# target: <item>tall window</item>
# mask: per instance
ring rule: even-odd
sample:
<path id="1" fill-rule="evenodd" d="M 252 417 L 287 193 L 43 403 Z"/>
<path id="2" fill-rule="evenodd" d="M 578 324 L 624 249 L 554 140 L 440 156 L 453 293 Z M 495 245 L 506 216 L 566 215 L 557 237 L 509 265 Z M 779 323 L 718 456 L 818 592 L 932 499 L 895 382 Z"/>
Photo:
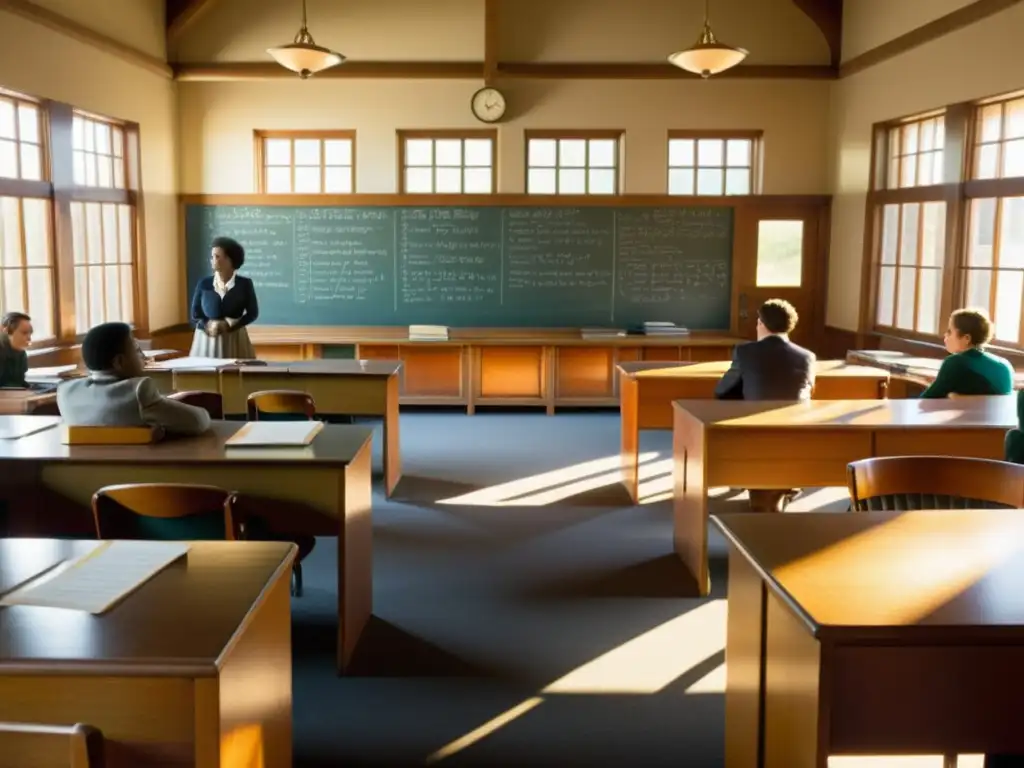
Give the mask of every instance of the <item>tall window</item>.
<path id="1" fill-rule="evenodd" d="M 941 182 L 943 173 L 945 134 L 944 115 L 930 115 L 886 127 L 880 134 L 875 147 L 884 150 L 883 176 L 870 196 L 869 204 L 875 211 L 875 227 L 871 235 L 876 243 L 874 273 L 876 290 L 874 325 L 880 329 L 905 331 L 928 335 L 940 333 L 944 266 L 946 261 L 946 203 L 943 188 L 935 186 Z"/>
<path id="2" fill-rule="evenodd" d="M 493 130 L 477 131 L 401 131 L 398 135 L 400 180 L 399 186 L 402 193 L 415 194 L 490 194 L 496 192 L 495 156 L 496 134 Z"/>
<path id="3" fill-rule="evenodd" d="M 302 194 L 347 194 L 355 191 L 355 131 L 284 132 L 272 131 L 256 131 L 255 135 L 257 164 L 257 192 L 269 194 L 291 193 Z"/>
<path id="4" fill-rule="evenodd" d="M 83 334 L 90 326 L 109 321 L 135 322 L 136 208 L 134 196 L 128 188 L 128 145 L 124 127 L 114 122 L 83 113 L 74 113 L 72 125 L 73 173 L 75 185 L 70 206 L 72 233 L 76 329 Z"/>
<path id="5" fill-rule="evenodd" d="M 0 91 L 0 314 L 10 311 L 22 311 L 32 316 L 37 342 L 52 339 L 56 334 L 54 299 L 54 266 L 51 231 L 52 187 L 48 182 L 49 172 L 46 161 L 45 127 L 42 109 L 38 103 L 17 95 Z"/>
<path id="6" fill-rule="evenodd" d="M 1022 298 L 1024 294 L 1024 96 L 981 106 L 976 110 L 971 165 L 971 178 L 975 183 L 967 185 L 968 209 L 967 244 L 963 283 L 965 304 L 987 308 L 994 322 L 997 341 L 1017 345 L 1024 341 Z"/>
<path id="7" fill-rule="evenodd" d="M 610 195 L 620 192 L 620 175 L 621 131 L 602 131 L 558 133 L 536 131 L 527 133 L 527 194 L 540 194 Z"/>
<path id="8" fill-rule="evenodd" d="M 761 132 L 707 132 L 673 131 L 668 136 L 668 194 L 673 195 L 749 195 L 755 192 Z"/>

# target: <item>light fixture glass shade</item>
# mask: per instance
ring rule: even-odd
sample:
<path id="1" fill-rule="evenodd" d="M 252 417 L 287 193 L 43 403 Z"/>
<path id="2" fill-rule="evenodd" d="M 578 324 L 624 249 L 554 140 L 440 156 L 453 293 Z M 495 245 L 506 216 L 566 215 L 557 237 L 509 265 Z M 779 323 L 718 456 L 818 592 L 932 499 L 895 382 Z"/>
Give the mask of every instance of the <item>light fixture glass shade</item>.
<path id="1" fill-rule="evenodd" d="M 668 58 L 669 62 L 682 69 L 698 74 L 705 79 L 740 64 L 748 56 L 748 51 L 721 43 L 717 41 L 709 25 L 705 24 L 701 37 L 692 48 L 671 54 Z"/>
<path id="2" fill-rule="evenodd" d="M 319 46 L 315 45 L 310 37 L 310 43 L 297 41 L 292 44 L 268 49 L 268 53 L 282 66 L 299 74 L 300 78 L 307 79 L 312 75 L 343 63 L 347 58 L 341 54 Z"/>

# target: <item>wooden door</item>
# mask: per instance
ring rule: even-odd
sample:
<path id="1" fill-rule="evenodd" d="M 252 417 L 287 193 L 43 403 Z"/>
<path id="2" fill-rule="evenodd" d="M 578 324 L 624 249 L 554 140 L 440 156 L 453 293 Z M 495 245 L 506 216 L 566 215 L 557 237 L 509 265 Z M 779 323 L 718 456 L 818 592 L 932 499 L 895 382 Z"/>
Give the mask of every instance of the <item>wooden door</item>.
<path id="1" fill-rule="evenodd" d="M 828 206 L 826 200 L 812 200 L 808 202 L 774 202 L 767 198 L 737 208 L 734 241 L 733 316 L 733 334 L 745 338 L 756 339 L 757 308 L 765 301 L 774 298 L 785 299 L 796 308 L 800 319 L 792 337 L 795 343 L 814 349 L 819 343 L 824 324 L 825 292 L 824 280 L 827 256 Z"/>

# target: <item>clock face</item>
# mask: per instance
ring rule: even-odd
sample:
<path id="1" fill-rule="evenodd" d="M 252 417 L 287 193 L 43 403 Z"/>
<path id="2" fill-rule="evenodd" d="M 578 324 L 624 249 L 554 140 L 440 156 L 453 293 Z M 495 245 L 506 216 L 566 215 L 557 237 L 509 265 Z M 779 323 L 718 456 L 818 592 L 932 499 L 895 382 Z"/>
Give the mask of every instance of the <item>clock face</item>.
<path id="1" fill-rule="evenodd" d="M 471 105 L 474 116 L 485 123 L 494 123 L 501 119 L 506 109 L 506 101 L 502 93 L 495 88 L 485 87 L 476 92 L 472 98 Z"/>

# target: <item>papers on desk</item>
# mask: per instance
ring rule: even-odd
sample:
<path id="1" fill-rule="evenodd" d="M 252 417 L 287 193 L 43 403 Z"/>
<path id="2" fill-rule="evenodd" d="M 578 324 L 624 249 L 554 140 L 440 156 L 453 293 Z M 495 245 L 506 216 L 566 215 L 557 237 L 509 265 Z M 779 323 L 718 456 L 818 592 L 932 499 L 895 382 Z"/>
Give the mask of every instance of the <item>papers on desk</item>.
<path id="1" fill-rule="evenodd" d="M 246 424 L 224 443 L 226 448 L 253 448 L 304 447 L 310 445 L 315 437 L 323 428 L 323 422 L 315 421 L 284 421 L 280 422 L 268 421 L 253 421 Z"/>
<path id="2" fill-rule="evenodd" d="M 186 555 L 190 547 L 188 543 L 148 541 L 105 541 L 87 555 L 63 563 L 1 597 L 0 605 L 49 607 L 83 611 L 93 614 L 102 614 L 176 560 Z"/>
<path id="3" fill-rule="evenodd" d="M 17 416 L 0 421 L 0 440 L 15 440 L 56 427 L 60 421 L 59 417 L 37 416 Z"/>
<path id="4" fill-rule="evenodd" d="M 30 382 L 35 381 L 46 381 L 56 379 L 61 380 L 74 377 L 83 373 L 77 364 L 73 364 L 48 367 L 33 367 L 28 369 L 26 373 L 26 380 Z"/>
<path id="5" fill-rule="evenodd" d="M 147 369 L 167 371 L 197 369 L 218 369 L 237 365 L 241 361 L 225 359 L 194 357 L 181 357 L 147 364 Z"/>

